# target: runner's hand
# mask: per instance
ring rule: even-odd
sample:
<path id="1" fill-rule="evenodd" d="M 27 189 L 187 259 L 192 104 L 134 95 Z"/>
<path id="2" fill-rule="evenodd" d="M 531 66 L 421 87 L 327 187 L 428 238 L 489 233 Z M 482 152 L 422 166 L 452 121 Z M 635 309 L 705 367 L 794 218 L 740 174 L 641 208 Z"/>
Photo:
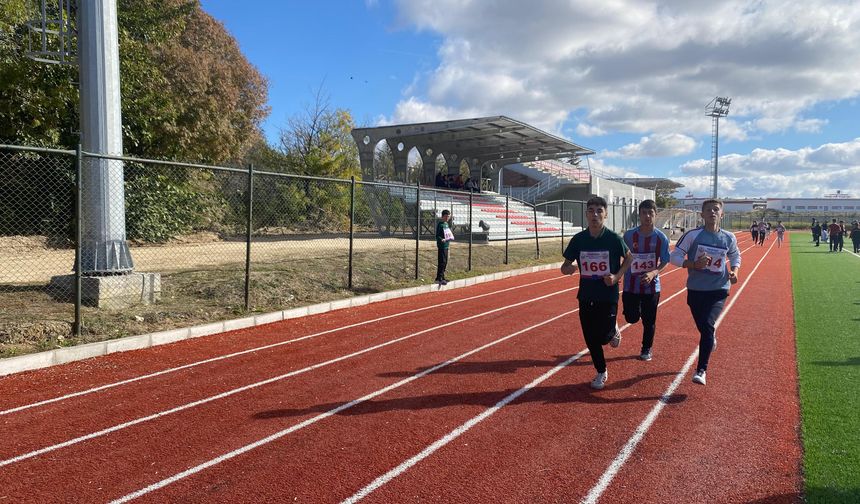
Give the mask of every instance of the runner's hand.
<path id="1" fill-rule="evenodd" d="M 711 257 L 707 255 L 702 255 L 694 261 L 694 269 L 702 269 L 706 267 L 710 262 L 711 261 Z"/>
<path id="2" fill-rule="evenodd" d="M 737 275 L 734 271 L 730 271 L 729 275 L 730 283 L 732 284 L 736 284 L 738 280 L 738 276 Z"/>
<path id="3" fill-rule="evenodd" d="M 614 274 L 610 274 L 603 277 L 604 282 L 607 286 L 611 286 L 616 284 L 618 280 Z"/>

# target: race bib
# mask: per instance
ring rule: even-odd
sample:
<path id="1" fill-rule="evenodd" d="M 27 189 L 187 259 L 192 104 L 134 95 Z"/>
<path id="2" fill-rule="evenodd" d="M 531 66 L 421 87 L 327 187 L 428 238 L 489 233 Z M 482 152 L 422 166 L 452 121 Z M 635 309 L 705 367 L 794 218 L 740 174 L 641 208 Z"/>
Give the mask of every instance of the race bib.
<path id="1" fill-rule="evenodd" d="M 444 241 L 454 241 L 454 237 L 453 233 L 450 228 L 446 228 L 443 230 L 444 236 Z"/>
<path id="2" fill-rule="evenodd" d="M 609 265 L 609 251 L 604 250 L 602 251 L 581 251 L 580 254 L 579 261 L 582 274 L 587 276 L 600 277 L 610 274 Z"/>
<path id="3" fill-rule="evenodd" d="M 709 256 L 709 260 L 705 268 L 706 271 L 718 274 L 725 272 L 726 250 L 721 248 L 712 247 L 703 245 L 698 245 L 696 260 L 705 255 Z"/>
<path id="4" fill-rule="evenodd" d="M 633 275 L 645 273 L 657 269 L 657 261 L 655 253 L 632 253 L 632 261 L 630 270 Z"/>

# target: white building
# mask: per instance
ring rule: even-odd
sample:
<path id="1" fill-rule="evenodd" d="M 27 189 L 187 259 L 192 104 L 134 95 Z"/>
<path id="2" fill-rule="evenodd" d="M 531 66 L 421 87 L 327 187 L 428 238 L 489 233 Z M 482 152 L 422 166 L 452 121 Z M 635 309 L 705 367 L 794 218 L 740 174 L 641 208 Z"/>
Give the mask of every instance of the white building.
<path id="1" fill-rule="evenodd" d="M 725 212 L 747 212 L 767 208 L 768 200 L 762 198 L 760 199 L 722 199 Z M 677 207 L 696 211 L 700 211 L 703 202 L 711 198 L 699 197 L 686 197 L 678 200 Z"/>
<path id="2" fill-rule="evenodd" d="M 841 194 L 837 197 L 813 198 L 767 198 L 767 208 L 780 211 L 804 213 L 809 212 L 818 212 L 856 214 L 860 212 L 860 198 L 851 198 L 850 196 Z"/>

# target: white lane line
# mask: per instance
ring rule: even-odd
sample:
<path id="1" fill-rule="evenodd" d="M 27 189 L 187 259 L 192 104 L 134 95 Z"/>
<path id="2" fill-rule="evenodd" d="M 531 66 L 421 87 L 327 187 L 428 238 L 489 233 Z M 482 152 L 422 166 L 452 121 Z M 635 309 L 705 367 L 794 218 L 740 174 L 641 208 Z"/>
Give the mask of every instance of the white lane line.
<path id="1" fill-rule="evenodd" d="M 253 389 L 355 357 L 372 351 L 404 341 L 426 333 L 454 325 L 541 300 L 578 289 L 580 287 L 573 287 L 498 308 L 415 332 L 410 334 L 339 357 L 251 384 L 237 388 L 199 400 L 181 405 L 161 412 L 142 417 L 60 443 L 29 452 L 12 458 L 0 461 L 0 468 L 34 457 L 125 429 L 129 427 L 166 416 Z"/>
<path id="2" fill-rule="evenodd" d="M 698 346 L 688 358 L 685 364 L 649 413 L 637 428 L 596 484 L 581 502 L 581 504 L 595 504 L 621 469 L 650 428 L 685 376 L 692 366 L 694 361 L 698 354 Z M 715 327 L 719 326 L 734 305 L 760 265 L 771 251 L 775 243 L 771 243 L 767 251 L 759 260 L 755 267 L 747 277 L 739 290 L 733 297 L 716 322 Z"/>
<path id="3" fill-rule="evenodd" d="M 110 504 L 118 504 L 127 502 L 169 485 L 199 472 L 269 443 L 308 426 L 400 387 L 481 351 L 508 340 L 514 337 L 575 313 L 580 309 L 576 308 L 539 323 L 513 333 L 462 354 L 437 365 L 350 402 L 344 404 L 254 442 L 184 471 L 115 500 Z M 584 354 L 586 350 L 569 359 L 570 363 Z"/>
<path id="4" fill-rule="evenodd" d="M 419 453 L 403 462 L 398 466 L 376 479 L 349 498 L 344 500 L 341 504 L 352 504 L 357 502 L 403 473 L 455 439 L 511 402 L 541 383 L 548 379 L 586 354 L 589 350 L 585 349 L 534 380 L 520 389 L 512 393 L 487 410 L 464 423 L 430 445 Z M 666 299 L 660 302 L 658 306 L 666 303 L 686 291 L 686 287 Z M 632 325 L 628 323 L 619 329 L 623 331 Z"/>
<path id="5" fill-rule="evenodd" d="M 402 312 L 323 331 L 297 338 L 233 353 L 188 364 L 116 382 L 103 385 L 53 398 L 0 411 L 1 416 L 73 398 L 164 375 L 206 364 L 297 342 L 340 331 L 423 311 L 472 300 L 560 279 L 564 277 L 555 277 L 548 279 L 465 298 Z"/>

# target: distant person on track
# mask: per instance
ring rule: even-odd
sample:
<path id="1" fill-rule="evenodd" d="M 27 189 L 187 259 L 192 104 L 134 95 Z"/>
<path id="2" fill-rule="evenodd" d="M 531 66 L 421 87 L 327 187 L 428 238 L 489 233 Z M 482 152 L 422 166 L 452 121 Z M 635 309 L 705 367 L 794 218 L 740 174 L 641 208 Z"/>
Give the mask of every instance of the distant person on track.
<path id="1" fill-rule="evenodd" d="M 441 285 L 446 285 L 448 281 L 445 276 L 448 261 L 449 249 L 449 243 L 455 239 L 448 223 L 450 217 L 450 211 L 446 209 L 442 211 L 441 218 L 437 224 L 436 228 L 437 256 L 437 272 L 435 281 Z"/>
<path id="2" fill-rule="evenodd" d="M 698 365 L 692 380 L 696 384 L 706 385 L 706 373 L 711 353 L 716 346 L 715 324 L 724 307 L 731 285 L 737 282 L 741 259 L 736 238 L 733 234 L 720 228 L 720 222 L 723 215 L 723 203 L 718 200 L 710 199 L 703 202 L 702 209 L 703 226 L 689 231 L 680 238 L 670 256 L 671 264 L 688 269 L 687 290 L 688 288 L 687 302 L 700 335 Z"/>
<path id="3" fill-rule="evenodd" d="M 758 226 L 758 232 L 759 238 L 758 245 L 763 246 L 766 236 L 767 238 L 768 227 L 766 222 L 763 219 Z"/>
<path id="4" fill-rule="evenodd" d="M 780 220 L 778 223 L 775 229 L 776 229 L 777 237 L 777 243 L 778 247 L 780 247 L 784 240 L 784 234 L 786 230 L 786 229 Z"/>
<path id="5" fill-rule="evenodd" d="M 814 243 L 817 248 L 820 244 L 820 241 L 822 232 L 822 228 L 820 224 L 813 219 L 813 224 L 811 229 Z"/>
<path id="6" fill-rule="evenodd" d="M 757 221 L 754 220 L 750 228 L 751 238 L 752 236 L 752 241 L 754 245 L 758 243 L 758 225 Z"/>
<path id="7" fill-rule="evenodd" d="M 669 262 L 669 241 L 665 234 L 654 226 L 657 209 L 656 203 L 652 200 L 644 200 L 638 206 L 640 225 L 624 233 L 624 241 L 631 254 L 630 269 L 625 273 L 622 296 L 623 313 L 626 321 L 631 324 L 635 324 L 641 319 L 643 326 L 643 333 L 640 359 L 649 362 L 652 358 L 652 349 L 656 327 L 657 310 L 659 303 L 661 287 L 658 274 Z"/>
<path id="8" fill-rule="evenodd" d="M 607 203 L 602 197 L 594 196 L 587 201 L 586 217 L 588 221 L 588 227 L 572 237 L 563 254 L 565 259 L 560 272 L 565 275 L 571 275 L 577 271 L 574 262 L 578 264 L 580 271 L 580 287 L 578 293 L 580 322 L 585 341 L 592 357 L 592 361 L 597 373 L 590 386 L 598 390 L 604 388 L 608 376 L 603 349 L 603 345 L 609 343 L 614 349 L 620 345 L 621 337 L 617 324 L 618 282 L 625 274 L 630 265 L 631 255 L 621 236 L 604 226 L 607 213 Z"/>

